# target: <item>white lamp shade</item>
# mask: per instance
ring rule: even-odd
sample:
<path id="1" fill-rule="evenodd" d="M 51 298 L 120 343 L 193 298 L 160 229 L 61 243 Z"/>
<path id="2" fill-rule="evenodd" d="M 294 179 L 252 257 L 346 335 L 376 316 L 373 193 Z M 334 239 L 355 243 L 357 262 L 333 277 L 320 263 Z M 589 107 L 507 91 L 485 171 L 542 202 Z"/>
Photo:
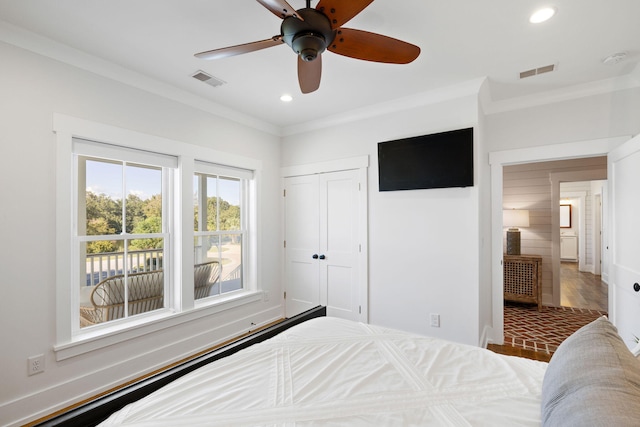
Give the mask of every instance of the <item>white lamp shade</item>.
<path id="1" fill-rule="evenodd" d="M 509 209 L 507 210 L 503 210 L 503 225 L 506 227 L 529 227 L 529 210 L 513 209 Z"/>

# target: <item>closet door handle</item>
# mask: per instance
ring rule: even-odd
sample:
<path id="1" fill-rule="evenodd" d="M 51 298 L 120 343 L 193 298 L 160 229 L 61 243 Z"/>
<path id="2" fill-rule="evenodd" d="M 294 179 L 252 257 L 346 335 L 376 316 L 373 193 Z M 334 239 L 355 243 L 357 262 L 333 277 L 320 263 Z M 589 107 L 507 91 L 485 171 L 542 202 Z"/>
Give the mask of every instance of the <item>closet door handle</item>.
<path id="1" fill-rule="evenodd" d="M 320 254 L 319 259 L 324 260 L 326 258 L 324 254 L 322 255 L 321 256 Z"/>
<path id="2" fill-rule="evenodd" d="M 318 259 L 319 258 L 318 254 L 313 254 L 312 258 L 314 259 Z"/>
<path id="3" fill-rule="evenodd" d="M 636 283 L 634 283 L 633 288 L 635 292 L 640 292 L 640 284 Z"/>

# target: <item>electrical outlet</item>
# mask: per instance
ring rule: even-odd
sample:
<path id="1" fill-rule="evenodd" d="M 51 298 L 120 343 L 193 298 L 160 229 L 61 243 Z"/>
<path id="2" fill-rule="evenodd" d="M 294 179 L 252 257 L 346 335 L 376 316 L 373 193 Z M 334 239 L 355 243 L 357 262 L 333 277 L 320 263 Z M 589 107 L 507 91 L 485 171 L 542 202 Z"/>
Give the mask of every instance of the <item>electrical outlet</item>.
<path id="1" fill-rule="evenodd" d="M 44 372 L 45 368 L 45 359 L 43 354 L 39 355 L 28 357 L 28 376 L 34 375 L 38 373 Z"/>
<path id="2" fill-rule="evenodd" d="M 268 291 L 263 291 L 263 293 L 262 298 L 264 302 L 268 302 L 270 297 Z"/>
<path id="3" fill-rule="evenodd" d="M 440 327 L 440 315 L 438 314 L 432 314 L 434 313 L 430 314 L 430 326 L 433 327 Z"/>

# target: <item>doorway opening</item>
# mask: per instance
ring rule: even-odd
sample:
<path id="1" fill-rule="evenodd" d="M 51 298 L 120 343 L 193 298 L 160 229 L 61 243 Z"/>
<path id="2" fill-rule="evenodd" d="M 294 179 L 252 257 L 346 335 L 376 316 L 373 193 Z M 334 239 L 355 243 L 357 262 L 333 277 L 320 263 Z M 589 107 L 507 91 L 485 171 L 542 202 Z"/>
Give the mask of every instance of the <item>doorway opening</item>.
<path id="1" fill-rule="evenodd" d="M 502 185 L 502 209 L 518 209 L 527 210 L 529 215 L 529 226 L 521 228 L 521 254 L 541 257 L 541 273 L 537 284 L 541 289 L 542 306 L 562 306 L 561 273 L 561 259 L 577 262 L 580 272 L 600 273 L 601 268 L 600 257 L 601 251 L 594 251 L 595 232 L 594 230 L 596 217 L 602 217 L 602 211 L 594 214 L 594 196 L 606 194 L 607 160 L 606 156 L 520 164 L 504 166 Z M 566 224 L 560 222 L 560 204 L 572 206 L 571 215 Z M 503 247 L 506 247 L 506 233 L 503 233 Z M 594 256 L 598 256 L 598 262 L 594 262 Z M 600 219 L 599 224 L 605 223 Z"/>
<path id="2" fill-rule="evenodd" d="M 608 308 L 608 288 L 606 280 L 602 276 L 603 263 L 601 257 L 602 252 L 603 216 L 603 196 L 606 192 L 607 180 L 593 180 L 591 181 L 566 181 L 560 183 L 560 204 L 561 208 L 560 235 L 560 306 L 567 307 L 594 310 L 606 312 Z M 565 207 L 566 218 L 562 218 L 562 207 Z M 604 262 L 605 271 L 608 267 Z"/>
<path id="3" fill-rule="evenodd" d="M 600 251 L 594 251 L 596 222 L 600 233 L 602 211 L 595 212 L 597 194 L 602 201 L 602 194 L 606 192 L 607 162 L 606 155 L 588 158 L 550 161 L 503 166 L 503 209 L 514 209 L 527 210 L 529 217 L 529 225 L 520 229 L 521 256 L 517 263 L 524 263 L 528 259 L 540 259 L 536 284 L 538 308 L 513 302 L 514 296 L 506 293 L 506 278 L 508 273 L 510 282 L 523 282 L 527 279 L 511 277 L 516 274 L 524 275 L 522 267 L 514 270 L 512 257 L 505 257 L 505 301 L 503 320 L 505 340 L 511 341 L 512 346 L 544 352 L 550 356 L 571 330 L 591 321 L 607 311 L 607 286 L 601 283 L 601 276 L 596 274 L 596 264 L 600 273 Z M 562 325 L 572 325 L 566 331 Z"/>
<path id="4" fill-rule="evenodd" d="M 491 212 L 492 246 L 491 252 L 492 270 L 492 325 L 490 339 L 498 345 L 505 343 L 504 331 L 503 270 L 502 266 L 504 242 L 504 232 L 502 216 L 503 204 L 503 167 L 534 162 L 543 162 L 568 159 L 608 156 L 612 165 L 618 165 L 623 163 L 625 167 L 638 157 L 631 158 L 629 153 L 635 154 L 638 150 L 638 139 L 634 140 L 627 136 L 623 136 L 528 148 L 491 152 L 489 158 L 491 169 Z M 621 241 L 633 248 L 628 242 L 629 235 L 620 232 L 619 222 L 625 222 L 626 229 L 634 232 L 638 229 L 624 217 L 618 214 L 615 203 L 625 199 L 618 195 L 633 193 L 633 180 L 618 178 L 617 169 L 612 169 L 609 185 L 615 192 L 605 196 L 610 199 L 609 208 L 602 211 L 606 213 L 602 224 L 615 224 L 602 235 L 603 248 L 607 248 L 602 257 L 603 263 L 608 260 L 611 273 L 608 277 L 609 287 L 608 315 L 616 326 L 620 325 L 629 335 L 633 325 L 638 323 L 635 309 L 631 298 L 622 298 L 617 295 L 636 295 L 626 288 L 621 288 L 618 283 L 632 283 L 637 280 L 617 263 L 612 263 L 611 252 L 619 246 Z M 552 245 L 552 251 L 559 251 L 559 202 L 557 203 L 558 215 L 551 218 L 557 228 L 557 244 Z M 604 179 L 598 178 L 584 177 L 573 180 Z M 559 279 L 560 263 L 558 258 L 557 274 Z M 634 167 L 627 167 L 624 171 L 629 173 Z M 615 220 L 608 220 L 609 215 L 615 215 Z M 604 268 L 601 276 L 606 277 Z"/>

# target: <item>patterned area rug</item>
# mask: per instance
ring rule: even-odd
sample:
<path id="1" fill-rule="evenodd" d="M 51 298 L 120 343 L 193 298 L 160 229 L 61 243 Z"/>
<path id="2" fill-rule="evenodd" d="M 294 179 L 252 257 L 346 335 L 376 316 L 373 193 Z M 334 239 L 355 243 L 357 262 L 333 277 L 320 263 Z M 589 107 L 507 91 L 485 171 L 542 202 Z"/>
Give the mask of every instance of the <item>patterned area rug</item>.
<path id="1" fill-rule="evenodd" d="M 504 344 L 549 354 L 553 354 L 562 341 L 581 327 L 600 317 L 608 313 L 594 310 L 565 307 L 553 307 L 543 306 L 542 311 L 538 311 L 536 306 L 513 303 L 505 303 L 504 310 Z"/>

